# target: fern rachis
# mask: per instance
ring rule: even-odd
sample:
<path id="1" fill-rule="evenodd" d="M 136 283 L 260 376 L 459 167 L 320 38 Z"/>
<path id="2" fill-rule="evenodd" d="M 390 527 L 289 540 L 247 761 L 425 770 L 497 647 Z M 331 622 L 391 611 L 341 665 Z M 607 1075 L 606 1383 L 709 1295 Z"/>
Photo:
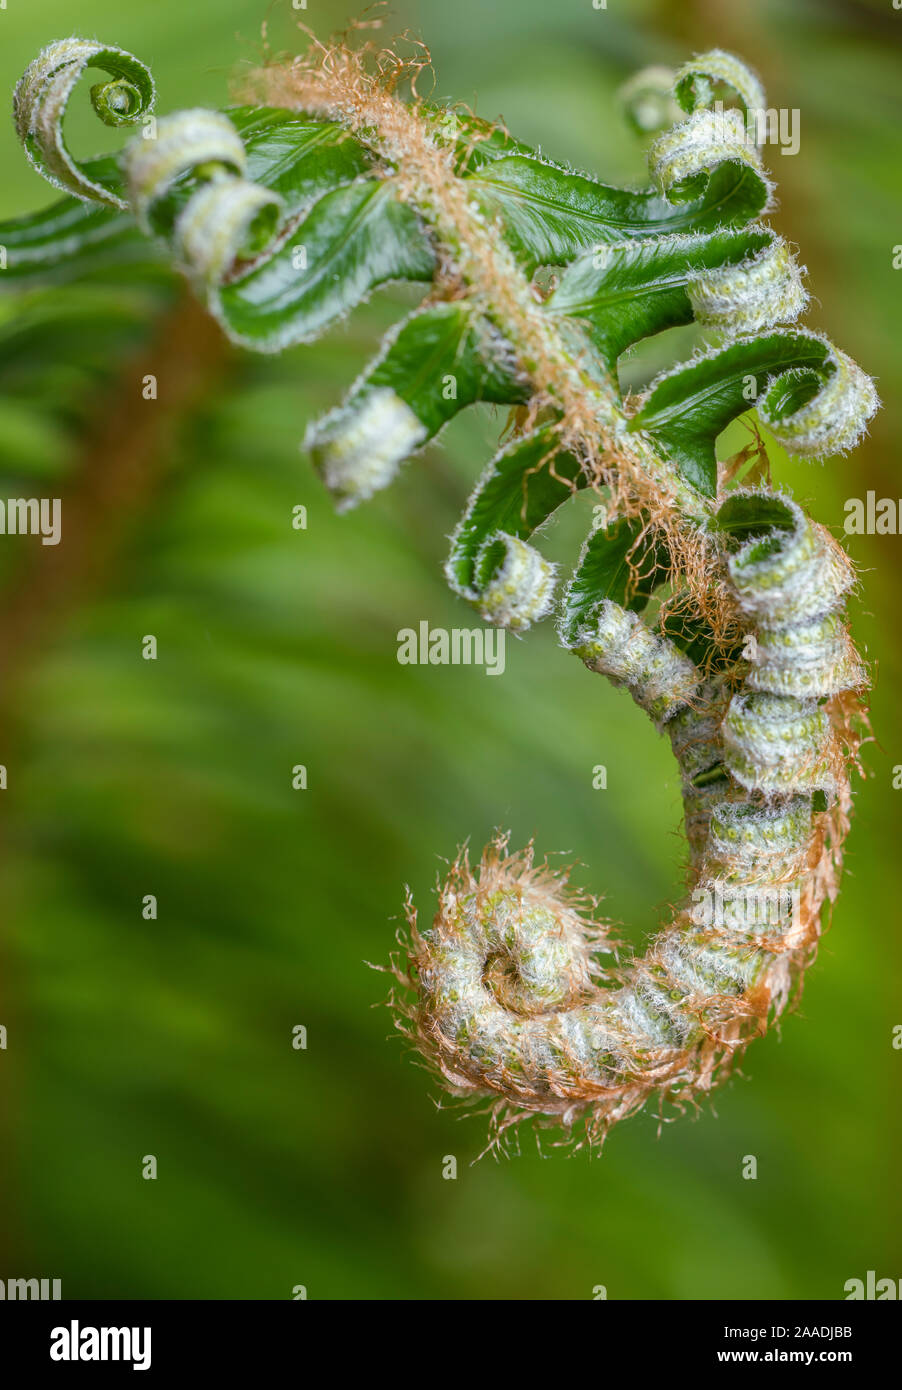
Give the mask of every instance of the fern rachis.
<path id="1" fill-rule="evenodd" d="M 16 124 L 32 162 L 69 196 L 51 219 L 25 219 L 0 229 L 12 285 L 81 273 L 105 242 L 154 257 L 161 242 L 233 342 L 266 353 L 314 338 L 379 286 L 399 278 L 428 286 L 424 302 L 391 332 L 344 402 L 308 430 L 306 445 L 340 507 L 353 506 L 375 493 L 463 407 L 484 400 L 516 409 L 516 429 L 485 470 L 451 543 L 447 579 L 487 622 L 522 632 L 553 610 L 558 577 L 532 537 L 575 491 L 594 489 L 600 515 L 559 604 L 560 641 L 590 668 L 627 689 L 670 742 L 681 773 L 691 871 L 688 898 L 642 956 L 598 983 L 605 932 L 567 880 L 496 838 L 474 870 L 461 853 L 441 887 L 434 924 L 421 932 L 412 906 L 399 1021 L 455 1094 L 490 1099 L 502 1127 L 528 1114 L 570 1126 L 581 1117 L 595 1137 L 654 1097 L 682 1103 L 710 1089 L 748 1041 L 781 1013 L 817 946 L 823 903 L 836 895 L 865 674 L 841 615 L 854 575 L 840 547 L 782 491 L 733 483 L 715 456 L 716 437 L 754 401 L 760 420 L 791 453 L 816 457 L 853 448 L 878 404 L 872 381 L 825 338 L 792 325 L 808 302 L 791 249 L 764 222 L 773 194 L 753 135 L 715 109 L 715 92 L 730 92 L 740 116 L 765 105 L 759 82 L 737 59 L 717 51 L 692 60 L 673 79 L 679 118 L 650 143 L 651 189 L 615 189 L 540 157 L 500 128 L 400 92 L 416 73 L 385 50 L 330 44 L 259 70 L 252 82 L 254 104 L 150 119 L 154 83 L 131 54 L 68 39 L 43 51 L 16 88 Z M 109 123 L 145 122 L 120 161 L 75 162 L 61 139 L 64 106 L 84 66 L 101 66 L 113 80 L 92 90 L 95 109 Z M 617 362 L 629 347 L 665 329 L 695 321 L 713 345 L 659 376 L 636 401 L 622 397 Z"/>

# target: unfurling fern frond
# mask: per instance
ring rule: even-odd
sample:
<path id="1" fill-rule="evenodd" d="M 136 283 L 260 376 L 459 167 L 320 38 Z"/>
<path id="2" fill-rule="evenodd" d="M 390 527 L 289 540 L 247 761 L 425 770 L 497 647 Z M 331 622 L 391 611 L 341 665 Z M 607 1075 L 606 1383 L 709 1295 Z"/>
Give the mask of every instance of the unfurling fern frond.
<path id="1" fill-rule="evenodd" d="M 306 448 L 343 509 L 379 491 L 459 410 L 478 401 L 518 407 L 516 430 L 486 467 L 452 541 L 447 578 L 487 621 L 522 632 L 554 608 L 556 575 L 534 540 L 555 510 L 582 488 L 599 494 L 598 521 L 560 600 L 559 637 L 587 666 L 628 691 L 670 741 L 682 776 L 691 894 L 645 953 L 599 986 L 596 954 L 605 936 L 564 878 L 495 840 L 475 870 L 461 854 L 442 886 L 434 924 L 421 932 L 412 906 L 401 1023 L 455 1094 L 493 1100 L 501 1128 L 527 1115 L 586 1125 L 592 1138 L 654 1097 L 679 1103 L 710 1089 L 746 1042 L 780 1014 L 817 945 L 824 901 L 834 897 L 850 806 L 849 765 L 856 748 L 857 695 L 866 679 L 841 613 L 854 574 L 832 536 L 779 490 L 728 486 L 714 449 L 719 433 L 754 404 L 760 421 L 790 453 L 817 457 L 853 448 L 878 404 L 872 381 L 823 336 L 792 326 L 808 300 L 791 249 L 763 222 L 773 193 L 746 116 L 765 104 L 759 82 L 736 58 L 718 51 L 695 58 L 665 86 L 657 69 L 625 92 L 636 126 L 656 133 L 649 147 L 651 187 L 622 191 L 541 157 L 499 127 L 398 92 L 414 73 L 384 49 L 324 45 L 255 73 L 252 104 L 148 119 L 154 84 L 141 64 L 119 50 L 71 39 L 48 47 L 20 81 L 15 102 L 17 129 L 35 166 L 72 196 L 48 213 L 1 228 L 9 284 L 83 273 L 102 245 L 158 258 L 161 244 L 235 343 L 268 353 L 315 337 L 386 282 L 404 280 L 427 286 L 426 300 L 396 327 L 342 402 L 308 430 Z M 84 65 L 103 67 L 113 80 L 91 92 L 103 120 L 145 122 L 121 161 L 76 162 L 61 141 L 64 104 Z M 617 382 L 620 355 L 649 336 L 693 321 L 710 335 L 707 349 L 659 376 L 638 399 L 625 399 Z"/>

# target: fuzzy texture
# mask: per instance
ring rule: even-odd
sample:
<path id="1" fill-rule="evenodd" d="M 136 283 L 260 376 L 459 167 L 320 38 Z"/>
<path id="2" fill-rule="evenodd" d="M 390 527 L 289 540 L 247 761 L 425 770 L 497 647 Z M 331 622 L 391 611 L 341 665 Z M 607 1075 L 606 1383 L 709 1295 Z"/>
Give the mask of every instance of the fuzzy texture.
<path id="1" fill-rule="evenodd" d="M 748 263 L 729 265 L 692 274 L 689 279 L 688 292 L 695 320 L 702 327 L 731 336 L 754 334 L 774 325 L 794 322 L 806 307 L 809 298 L 802 285 L 802 273 L 785 240 L 775 237 Z"/>
<path id="2" fill-rule="evenodd" d="M 760 80 L 747 64 L 734 55 L 716 48 L 693 58 L 680 67 L 674 77 L 674 91 L 677 100 L 684 110 L 691 112 L 699 105 L 709 105 L 713 86 L 719 83 L 734 93 L 744 111 L 748 112 L 763 108 L 766 104 L 765 92 Z"/>
<path id="3" fill-rule="evenodd" d="M 578 635 L 572 649 L 590 669 L 606 676 L 614 685 L 627 687 L 637 703 L 660 728 L 689 702 L 699 685 L 699 673 L 689 658 L 669 639 L 651 631 L 636 613 L 627 611 L 609 599 L 599 605 L 596 626 Z"/>
<path id="4" fill-rule="evenodd" d="M 832 369 L 827 381 L 818 388 L 806 403 L 794 411 L 785 413 L 776 403 L 777 394 L 772 387 L 758 405 L 758 414 L 764 424 L 789 453 L 810 457 L 820 457 L 827 453 L 846 453 L 855 447 L 865 432 L 867 423 L 876 411 L 879 401 L 873 381 L 844 353 L 830 344 L 829 362 Z M 783 381 L 793 376 L 803 378 L 803 373 L 786 373 Z"/>
<path id="5" fill-rule="evenodd" d="M 641 504 L 654 513 L 665 527 L 675 511 L 704 520 L 705 502 L 685 480 L 639 436 L 629 437 L 613 392 L 584 353 L 569 347 L 550 316 L 543 313 L 536 291 L 498 231 L 473 200 L 464 182 L 456 177 L 450 152 L 444 147 L 434 128 L 420 116 L 417 101 L 404 103 L 394 90 L 409 72 L 389 54 L 379 54 L 385 65 L 374 74 L 366 65 L 372 49 L 314 44 L 308 55 L 261 69 L 249 82 L 249 95 L 343 123 L 392 166 L 401 189 L 433 231 L 439 256 L 439 287 L 454 296 L 464 283 L 467 295 L 514 348 L 519 369 L 535 385 L 532 416 L 549 407 L 559 415 L 561 444 L 577 451 L 595 480 L 616 489 L 621 510 L 638 510 Z M 704 565 L 700 540 L 691 540 L 683 528 L 675 528 L 672 541 L 675 552 L 694 546 L 695 563 L 685 560 L 688 573 Z"/>
<path id="6" fill-rule="evenodd" d="M 551 608 L 556 570 L 531 542 L 526 517 L 529 476 L 537 474 L 550 498 L 587 485 L 603 496 L 607 518 L 636 526 L 627 592 L 613 596 L 611 568 L 594 571 L 569 587 L 562 639 L 590 668 L 627 690 L 670 742 L 680 773 L 689 855 L 686 896 L 640 957 L 602 971 L 598 956 L 613 949 L 614 940 L 567 878 L 496 836 L 474 869 L 462 851 L 442 884 L 432 927 L 422 931 L 411 902 L 404 956 L 395 961 L 397 1021 L 454 1095 L 490 1102 L 499 1136 L 523 1118 L 584 1128 L 591 1141 L 652 1100 L 686 1107 L 722 1079 L 745 1044 L 782 1013 L 817 946 L 824 903 L 835 897 L 851 801 L 849 774 L 862 732 L 859 693 L 866 677 L 841 615 L 854 575 L 841 549 L 790 498 L 768 489 L 725 491 L 726 471 L 706 484 L 703 455 L 693 453 L 693 381 L 724 362 L 716 346 L 658 376 L 640 401 L 624 402 L 609 367 L 578 323 L 546 309 L 546 292 L 458 171 L 454 111 L 437 116 L 416 95 L 416 78 L 429 56 L 407 63 L 374 44 L 336 41 L 260 69 L 250 86 L 265 102 L 337 123 L 353 135 L 428 233 L 433 305 L 467 305 L 486 362 L 516 383 L 513 396 L 488 397 L 519 403 L 513 444 L 539 440 L 543 454 L 521 478 L 487 472 L 488 503 L 478 490 L 461 526 L 473 528 L 472 584 L 449 568 L 449 577 L 486 620 L 521 632 Z M 287 241 L 279 197 L 246 179 L 246 153 L 227 116 L 190 110 L 160 122 L 155 142 L 136 141 L 124 157 L 128 202 L 142 227 L 168 235 L 176 261 L 235 340 L 244 341 L 225 316 L 220 288 Z M 772 192 L 748 118 L 765 105 L 760 81 L 737 58 L 717 50 L 689 61 L 675 76 L 673 99 L 686 115 L 649 147 L 651 177 L 671 204 L 692 201 L 724 164 L 740 166 L 767 209 Z M 794 321 L 808 301 L 788 245 L 752 221 L 737 258 L 732 241 L 724 264 L 679 271 L 665 288 L 742 363 L 762 331 Z M 846 451 L 857 442 L 879 402 L 871 379 L 824 338 L 799 332 L 791 345 L 804 367 L 773 368 L 757 394 L 758 416 L 791 452 L 813 456 Z M 85 197 L 123 207 L 117 193 L 88 182 L 62 145 L 62 114 L 75 80 L 87 62 L 103 63 L 115 77 L 94 102 L 103 119 L 129 119 L 149 98 L 140 63 L 120 51 L 70 39 L 41 53 L 16 90 L 16 119 L 30 157 L 50 180 Z M 353 400 L 310 429 L 307 441 L 327 485 L 345 507 L 384 487 L 430 432 L 397 391 L 362 383 Z M 652 541 L 654 587 L 668 578 L 674 591 L 653 628 L 635 597 Z M 700 621 L 709 635 L 708 655 L 697 663 L 677 638 L 680 614 Z M 624 262 L 666 245 L 672 263 L 675 241 L 662 237 L 619 247 Z M 660 72 L 627 90 L 626 100 L 661 99 Z M 196 184 L 167 226 L 166 195 L 184 178 Z M 739 109 L 710 109 L 720 88 L 734 92 Z M 763 361 L 787 362 L 767 339 Z M 262 352 L 282 345 L 279 336 L 255 344 Z M 495 521 L 479 531 L 484 506 Z M 689 238 L 687 256 L 704 246 Z"/>
<path id="7" fill-rule="evenodd" d="M 56 187 L 81 198 L 124 210 L 129 204 L 113 190 L 87 176 L 71 156 L 63 138 L 63 119 L 68 100 L 86 67 L 99 67 L 110 73 L 114 81 L 93 87 L 91 97 L 96 112 L 107 125 L 130 124 L 154 109 L 155 89 L 150 72 L 130 54 L 121 49 L 74 37 L 49 44 L 29 66 L 14 90 L 13 109 L 17 133 L 34 168 Z"/>
<path id="8" fill-rule="evenodd" d="M 602 1140 L 610 1127 L 656 1097 L 683 1108 L 724 1078 L 740 1049 L 783 1010 L 815 949 L 821 928 L 821 906 L 835 896 L 850 802 L 843 752 L 857 736 L 836 728 L 829 706 L 736 691 L 725 710 L 720 684 L 691 682 L 689 670 L 648 632 L 634 655 L 627 644 L 643 625 L 624 610 L 605 613 L 601 626 L 618 634 L 597 667 L 629 691 L 669 733 L 683 777 L 686 830 L 692 844 L 688 900 L 653 941 L 644 957 L 609 971 L 603 988 L 594 953 L 611 948 L 611 939 L 570 888 L 567 873 L 535 868 L 532 851 L 510 856 L 504 836 L 490 845 L 474 873 L 463 853 L 439 889 L 439 907 L 429 931 L 421 931 L 410 901 L 405 954 L 393 967 L 405 990 L 394 998 L 400 1025 L 457 1097 L 488 1099 L 493 1117 L 493 1144 L 524 1118 L 563 1124 L 569 1134 L 579 1122 L 590 1143 Z M 830 809 L 814 811 L 812 793 L 827 790 Z M 723 775 L 700 789 L 695 780 L 713 768 Z"/>
<path id="9" fill-rule="evenodd" d="M 431 928 L 421 932 L 410 902 L 407 959 L 395 961 L 396 978 L 414 991 L 395 998 L 399 1023 L 456 1096 L 489 1099 L 498 1137 L 525 1116 L 571 1128 L 580 1120 L 593 1140 L 652 1098 L 686 1105 L 721 1079 L 744 1044 L 783 1010 L 817 943 L 823 902 L 834 897 L 850 801 L 846 759 L 858 736 L 847 706 L 837 705 L 840 733 L 823 701 L 861 687 L 864 673 L 838 614 L 852 571 L 831 540 L 787 501 L 788 524 L 768 526 L 732 554 L 712 526 L 713 511 L 640 433 L 627 434 L 625 414 L 604 379 L 545 315 L 515 258 L 454 177 L 451 162 L 412 104 L 399 102 L 392 83 L 370 76 L 359 54 L 338 45 L 265 71 L 257 78 L 268 98 L 344 121 L 398 170 L 410 199 L 433 231 L 445 283 L 470 297 L 513 349 L 519 371 L 535 384 L 530 421 L 551 410 L 560 420 L 560 443 L 580 458 L 595 485 L 608 488 L 610 515 L 639 516 L 659 535 L 693 605 L 723 634 L 750 631 L 757 641 L 747 664 L 707 679 L 672 641 L 609 598 L 597 604 L 592 624 L 566 643 L 593 669 L 626 688 L 671 740 L 681 771 L 690 859 L 689 899 L 640 958 L 599 984 L 594 952 L 611 944 L 561 875 L 535 866 L 532 850 L 511 856 L 504 836 L 489 846 L 475 871 L 462 853 L 439 890 L 439 907 Z M 706 110 L 717 84 L 734 89 L 746 114 L 765 104 L 760 82 L 732 56 L 717 52 L 689 64 L 677 77 L 676 95 L 690 115 L 650 146 L 651 175 L 674 201 L 728 159 L 751 167 L 771 194 L 755 140 L 737 114 Z M 808 300 L 787 244 L 774 237 L 751 260 L 688 276 L 688 296 L 701 325 L 741 343 L 760 330 L 796 319 Z M 793 393 L 794 410 L 783 403 L 794 376 L 785 372 L 765 385 L 758 413 L 794 452 L 823 454 L 851 447 L 877 405 L 873 384 L 844 355 L 831 347 L 823 379 Z M 482 589 L 467 594 L 487 617 L 516 628 L 544 607 L 543 575 L 531 546 L 512 551 L 509 540 L 488 604 Z"/>
<path id="10" fill-rule="evenodd" d="M 246 173 L 247 157 L 244 145 L 231 121 L 222 114 L 202 108 L 183 111 L 158 120 L 155 138 L 134 140 L 125 150 L 123 164 L 130 204 L 141 227 L 148 233 L 153 230 L 150 214 L 155 204 L 166 195 L 180 176 L 200 166 L 214 164 L 228 169 L 237 177 Z"/>
<path id="11" fill-rule="evenodd" d="M 244 179 L 225 176 L 196 191 L 176 220 L 173 235 L 173 250 L 176 261 L 203 291 L 218 286 L 257 230 L 274 229 L 282 205 L 279 197 L 266 188 Z"/>
<path id="12" fill-rule="evenodd" d="M 498 532 L 483 546 L 476 559 L 477 574 L 486 576 L 474 592 L 474 599 L 484 619 L 496 625 L 516 631 L 527 628 L 547 615 L 553 607 L 555 566 L 546 560 L 537 549 L 518 538 Z M 500 548 L 502 553 L 500 563 L 494 553 Z"/>
<path id="13" fill-rule="evenodd" d="M 389 388 L 380 388 L 371 392 L 351 410 L 342 407 L 308 430 L 305 445 L 326 485 L 336 498 L 339 510 L 346 510 L 388 485 L 396 475 L 402 461 L 416 449 L 425 435 L 425 429 L 408 405 Z"/>
<path id="14" fill-rule="evenodd" d="M 709 172 L 726 160 L 747 164 L 763 177 L 760 155 L 754 141 L 747 133 L 742 119 L 729 119 L 734 113 L 697 110 L 685 121 L 655 139 L 649 151 L 651 172 L 664 193 L 681 195 L 683 186 L 700 174 Z"/>

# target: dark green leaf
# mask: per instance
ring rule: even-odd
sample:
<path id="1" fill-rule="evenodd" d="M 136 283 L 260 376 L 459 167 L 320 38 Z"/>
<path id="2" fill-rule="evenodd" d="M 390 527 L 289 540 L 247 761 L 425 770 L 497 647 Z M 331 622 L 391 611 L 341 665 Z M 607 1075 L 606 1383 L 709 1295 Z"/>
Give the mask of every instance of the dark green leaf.
<path id="1" fill-rule="evenodd" d="M 66 283 L 84 278 L 98 271 L 115 273 L 118 267 L 158 267 L 161 274 L 169 261 L 162 247 L 150 241 L 139 232 L 130 213 L 116 211 L 69 196 L 36 213 L 0 224 L 0 247 L 5 248 L 6 267 L 0 270 L 0 289 L 20 289 L 43 283 Z M 93 180 L 121 189 L 121 179 L 115 159 L 105 158 L 87 162 L 83 167 Z"/>
<path id="2" fill-rule="evenodd" d="M 460 301 L 417 310 L 403 322 L 385 350 L 356 385 L 354 395 L 347 403 L 348 408 L 376 388 L 389 387 L 407 403 L 432 437 L 460 410 L 479 401 L 501 404 L 524 403 L 532 394 L 528 382 L 518 377 L 513 366 L 511 349 L 472 305 Z"/>
<path id="3" fill-rule="evenodd" d="M 666 551 L 661 545 L 643 535 L 646 523 L 640 518 L 619 518 L 613 522 L 592 532 L 585 542 L 578 566 L 568 586 L 565 598 L 562 634 L 565 642 L 572 643 L 591 621 L 593 610 L 606 598 L 632 611 L 641 611 L 658 585 L 667 578 L 669 570 Z"/>
<path id="4" fill-rule="evenodd" d="M 468 591 L 474 584 L 476 556 L 485 542 L 499 532 L 526 540 L 573 493 L 586 485 L 585 475 L 575 457 L 559 450 L 554 426 L 544 426 L 530 434 L 517 437 L 496 455 L 482 479 L 454 536 L 447 567 L 448 577 L 458 590 Z"/>
<path id="5" fill-rule="evenodd" d="M 589 247 L 631 238 L 682 232 L 698 232 L 744 225 L 760 212 L 768 198 L 765 184 L 750 167 L 729 161 L 714 171 L 700 200 L 676 207 L 653 190 L 637 192 L 610 187 L 581 174 L 568 172 L 534 158 L 518 155 L 499 158 L 481 168 L 468 182 L 474 187 L 478 201 L 489 215 L 497 215 L 502 233 L 527 264 L 564 264 Z"/>
<path id="6" fill-rule="evenodd" d="M 717 488 L 716 437 L 733 419 L 751 408 L 773 378 L 801 368 L 820 376 L 829 354 L 829 347 L 817 337 L 800 332 L 778 331 L 753 340 L 743 340 L 698 359 L 657 380 L 639 412 L 633 418 L 629 428 L 646 432 L 673 459 L 683 476 L 704 494 L 714 496 Z"/>
<path id="7" fill-rule="evenodd" d="M 226 112 L 244 142 L 248 158 L 247 178 L 278 193 L 284 199 L 286 215 L 291 216 L 308 207 L 314 199 L 367 173 L 373 165 L 373 156 L 351 135 L 336 123 L 311 120 L 296 113 L 276 108 L 244 107 L 227 108 Z"/>
<path id="8" fill-rule="evenodd" d="M 761 493 L 741 493 L 730 496 L 718 510 L 715 516 L 715 523 L 718 529 L 739 541 L 770 533 L 775 527 L 792 530 L 796 523 L 792 510 L 777 496 Z"/>
<path id="9" fill-rule="evenodd" d="M 546 307 L 550 315 L 578 318 L 583 324 L 610 368 L 628 346 L 664 329 L 693 321 L 693 310 L 685 287 L 692 272 L 743 260 L 773 241 L 771 233 L 758 230 L 741 232 L 716 232 L 706 236 L 673 236 L 655 240 L 629 242 L 609 247 L 603 246 L 581 256 L 565 269 Z"/>
<path id="10" fill-rule="evenodd" d="M 222 287 L 211 306 L 238 342 L 261 351 L 276 351 L 299 342 L 310 340 L 368 296 L 378 286 L 392 280 L 430 281 L 435 269 L 435 256 L 419 221 L 410 207 L 399 199 L 392 180 L 361 180 L 323 196 L 275 254 L 240 279 Z"/>

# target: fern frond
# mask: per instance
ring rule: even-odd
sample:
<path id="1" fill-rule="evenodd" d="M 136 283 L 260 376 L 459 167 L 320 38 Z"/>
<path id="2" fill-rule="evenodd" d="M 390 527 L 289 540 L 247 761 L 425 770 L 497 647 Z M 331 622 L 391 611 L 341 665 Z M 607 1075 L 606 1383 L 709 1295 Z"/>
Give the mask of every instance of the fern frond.
<path id="1" fill-rule="evenodd" d="M 817 458 L 854 448 L 879 404 L 872 380 L 824 337 L 793 325 L 808 301 L 792 250 L 763 222 L 774 192 L 747 118 L 765 104 L 760 82 L 736 57 L 717 51 L 690 60 L 667 89 L 658 70 L 625 91 L 635 125 L 650 132 L 648 189 L 624 190 L 551 162 L 498 127 L 416 97 L 414 71 L 377 46 L 322 45 L 254 74 L 251 104 L 165 116 L 131 143 L 121 161 L 75 161 L 61 140 L 64 105 L 84 65 L 103 66 L 112 79 L 92 96 L 103 120 L 143 120 L 154 97 L 149 72 L 121 50 L 69 39 L 44 50 L 16 89 L 16 123 L 34 165 L 71 196 L 51 211 L 1 228 L 10 285 L 81 273 L 99 256 L 157 256 L 161 244 L 234 343 L 266 353 L 314 338 L 381 286 L 399 279 L 429 287 L 423 304 L 394 328 L 342 403 L 309 428 L 306 447 L 341 508 L 371 497 L 461 410 L 480 401 L 519 407 L 520 426 L 484 471 L 452 541 L 448 581 L 487 621 L 521 632 L 553 610 L 557 574 L 535 543 L 545 523 L 575 492 L 595 490 L 597 522 L 562 598 L 559 637 L 589 668 L 627 690 L 670 741 L 682 778 L 691 896 L 639 957 L 598 985 L 596 953 L 606 939 L 565 879 L 496 840 L 474 872 L 462 854 L 441 887 L 434 924 L 421 932 L 412 906 L 401 1023 L 455 1094 L 492 1100 L 500 1128 L 528 1115 L 570 1125 L 582 1117 L 594 1138 L 654 1097 L 682 1104 L 711 1088 L 745 1044 L 780 1013 L 818 944 L 823 902 L 834 897 L 851 802 L 849 767 L 856 743 L 855 702 L 867 679 L 841 614 L 854 575 L 841 549 L 785 493 L 730 487 L 715 453 L 718 434 L 749 408 L 789 452 Z M 651 335 L 695 322 L 708 344 L 655 379 L 638 400 L 624 397 L 617 374 L 622 353 Z"/>

